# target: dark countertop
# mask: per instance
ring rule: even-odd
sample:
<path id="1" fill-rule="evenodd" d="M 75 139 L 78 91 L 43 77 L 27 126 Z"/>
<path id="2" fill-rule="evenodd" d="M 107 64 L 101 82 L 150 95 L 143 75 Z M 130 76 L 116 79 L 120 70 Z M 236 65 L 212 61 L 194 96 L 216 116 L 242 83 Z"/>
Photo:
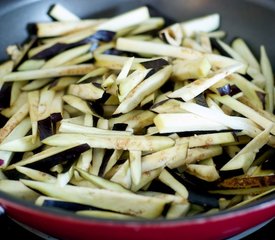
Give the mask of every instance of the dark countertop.
<path id="1" fill-rule="evenodd" d="M 42 238 L 27 230 L 18 224 L 11 220 L 6 216 L 1 216 L 0 220 L 1 240 L 10 239 L 22 239 L 35 240 L 39 240 L 46 239 L 51 240 L 51 238 Z M 247 236 L 242 238 L 236 238 L 235 236 L 234 240 L 240 239 L 245 240 L 269 240 L 274 239 L 275 219 L 274 220 L 268 223 L 259 229 L 259 230 L 255 231 Z"/>

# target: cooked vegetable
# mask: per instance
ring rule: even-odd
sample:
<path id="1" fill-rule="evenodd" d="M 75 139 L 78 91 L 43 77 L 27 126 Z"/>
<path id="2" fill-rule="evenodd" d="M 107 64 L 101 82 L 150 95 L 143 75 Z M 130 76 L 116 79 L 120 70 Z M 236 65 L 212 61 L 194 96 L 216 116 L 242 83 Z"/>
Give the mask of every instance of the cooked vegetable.
<path id="1" fill-rule="evenodd" d="M 259 60 L 241 36 L 229 44 L 224 38 L 225 32 L 220 29 L 220 15 L 215 13 L 182 22 L 168 22 L 161 16 L 151 16 L 148 8 L 144 6 L 110 18 L 82 19 L 61 5 L 54 4 L 48 14 L 57 21 L 36 23 L 37 35 L 22 47 L 8 45 L 7 50 L 10 58 L 0 66 L 0 190 L 28 200 L 39 206 L 51 207 L 81 215 L 113 219 L 172 219 L 199 214 L 207 214 L 244 205 L 263 197 L 274 190 L 275 169 L 273 160 L 275 143 L 274 89 L 274 77 L 267 47 L 261 45 Z"/>

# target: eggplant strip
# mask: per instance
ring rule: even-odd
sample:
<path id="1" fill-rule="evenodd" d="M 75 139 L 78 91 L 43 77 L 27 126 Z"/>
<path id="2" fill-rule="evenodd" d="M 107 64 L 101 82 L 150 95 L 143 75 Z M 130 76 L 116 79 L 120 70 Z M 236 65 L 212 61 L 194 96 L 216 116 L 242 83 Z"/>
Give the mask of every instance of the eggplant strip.
<path id="1" fill-rule="evenodd" d="M 76 170 L 79 172 L 80 176 L 98 186 L 103 189 L 111 190 L 119 192 L 122 192 L 131 193 L 131 192 L 124 188 L 120 185 L 110 181 L 98 176 L 87 173 L 87 172 L 77 168 Z"/>
<path id="2" fill-rule="evenodd" d="M 95 86 L 91 83 L 86 83 L 88 84 L 71 84 L 68 88 L 68 92 L 66 92 L 70 95 L 73 95 L 81 98 L 85 100 L 95 100 L 99 99 L 103 96 L 104 92 L 104 90 Z"/>
<path id="3" fill-rule="evenodd" d="M 129 151 L 129 157 L 130 169 L 131 173 L 132 181 L 135 185 L 138 185 L 141 179 L 141 172 L 142 174 L 141 167 L 141 151 Z"/>
<path id="4" fill-rule="evenodd" d="M 81 145 L 77 144 L 78 145 L 72 145 L 64 147 L 51 147 L 25 159 L 23 159 L 20 161 L 14 164 L 8 166 L 6 169 L 9 170 L 13 169 L 18 166 L 22 166 L 32 164 L 41 161 L 45 160 L 50 160 L 54 158 L 57 158 L 62 161 L 65 161 L 65 156 L 60 157 L 59 154 L 63 155 L 61 154 L 72 149 L 74 149 L 73 150 L 78 147 L 80 148 L 77 150 L 81 150 L 81 152 L 88 150 L 89 147 L 85 144 Z M 54 162 L 55 165 L 58 164 L 56 160 Z M 70 159 L 73 156 L 69 156 Z"/>
<path id="5" fill-rule="evenodd" d="M 258 70 L 260 70 L 260 66 L 258 62 L 248 46 L 244 40 L 240 38 L 236 38 L 232 43 L 232 46 L 234 50 L 238 52 L 245 61 L 247 61 L 250 66 Z"/>
<path id="6" fill-rule="evenodd" d="M 36 139 L 38 131 L 38 114 L 39 98 L 40 94 L 39 91 L 33 91 L 28 93 L 28 99 L 29 109 L 29 113 L 32 125 L 32 130 L 33 144 Z"/>
<path id="7" fill-rule="evenodd" d="M 2 143 L 4 139 L 8 136 L 15 127 L 28 115 L 29 111 L 28 103 L 26 103 L 21 106 L 21 107 L 8 121 L 4 126 L 4 127 L 0 129 L 0 143 Z"/>
<path id="8" fill-rule="evenodd" d="M 65 102 L 71 106 L 85 114 L 92 114 L 94 116 L 98 116 L 88 105 L 86 101 L 81 99 L 81 98 L 71 95 L 64 95 L 63 98 L 64 102 Z"/>
<path id="9" fill-rule="evenodd" d="M 121 103 L 129 93 L 132 90 L 142 81 L 143 81 L 146 76 L 149 72 L 151 70 L 147 70 L 147 69 L 145 70 L 136 70 L 125 79 L 119 83 L 119 93 L 118 97 L 120 101 Z"/>
<path id="10" fill-rule="evenodd" d="M 159 43 L 144 41 L 135 40 L 127 38 L 118 38 L 116 44 L 116 48 L 119 50 L 139 53 L 139 52 L 143 53 L 152 54 L 155 56 L 165 56 L 177 58 L 184 59 L 192 60 L 201 58 L 205 56 L 212 66 L 219 68 L 227 67 L 234 64 L 239 64 L 243 66 L 239 70 L 240 73 L 246 73 L 246 66 L 233 59 L 226 57 L 214 54 L 206 54 L 189 48 L 173 46 L 168 44 Z"/>
<path id="11" fill-rule="evenodd" d="M 181 163 L 186 159 L 187 153 L 187 149 L 188 145 L 187 143 L 179 144 L 178 143 L 174 146 L 151 154 L 146 155 L 142 157 L 141 162 L 142 172 L 145 172 L 162 167 L 165 167 L 168 162 L 168 165 L 172 164 L 173 164 L 173 167 L 173 168 L 180 167 L 173 163 L 177 162 Z"/>
<path id="12" fill-rule="evenodd" d="M 102 24 L 102 23 L 107 20 L 103 19 L 87 19 L 79 21 L 59 22 L 44 22 L 38 23 L 36 24 L 37 30 L 37 36 L 41 38 L 42 37 L 54 37 L 58 36 L 63 35 L 81 30 L 89 28 L 95 28 L 98 24 Z"/>
<path id="13" fill-rule="evenodd" d="M 269 176 L 265 176 L 241 177 L 237 177 L 229 178 L 224 180 L 218 184 L 218 187 L 222 188 L 231 189 L 238 189 L 259 187 L 274 186 L 275 184 L 275 175 L 271 175 Z"/>
<path id="14" fill-rule="evenodd" d="M 16 139 L 5 143 L 1 143 L 0 146 L 0 150 L 3 151 L 7 151 L 22 152 L 31 151 L 41 146 L 43 144 L 37 138 L 35 142 L 33 142 L 33 137 L 31 136 L 27 136 L 25 137 Z"/>
<path id="15" fill-rule="evenodd" d="M 131 189 L 130 188 L 132 184 L 131 172 L 130 167 L 129 160 L 126 160 L 123 164 L 119 166 L 119 167 L 112 177 L 111 177 L 110 181 L 114 182 L 121 185 L 122 186 L 127 189 Z"/>
<path id="16" fill-rule="evenodd" d="M 72 84 L 76 83 L 79 79 L 78 77 L 62 77 L 60 78 L 59 78 L 52 83 L 49 87 L 51 89 L 55 91 L 58 91 L 66 89 L 66 88 Z"/>
<path id="17" fill-rule="evenodd" d="M 129 112 L 118 117 L 112 118 L 109 119 L 109 127 L 111 128 L 117 123 L 127 123 L 130 128 L 134 129 L 135 132 L 138 132 L 148 126 L 152 124 L 153 124 L 153 120 L 156 115 L 156 114 L 150 111 L 144 110 L 146 111 L 138 110 L 133 110 Z"/>
<path id="18" fill-rule="evenodd" d="M 102 135 L 100 134 L 107 135 L 131 135 L 131 132 L 123 131 L 121 131 L 107 130 L 94 127 L 85 126 L 71 123 L 67 122 L 61 122 L 61 124 L 59 128 L 59 132 L 64 133 L 72 133 L 91 134 L 95 134 Z"/>
<path id="19" fill-rule="evenodd" d="M 92 163 L 89 169 L 89 173 L 96 175 L 99 175 L 100 170 L 104 157 L 106 150 L 107 149 L 101 148 L 97 148 L 93 149 Z M 106 119 L 99 119 L 97 123 L 97 128 L 98 128 L 103 130 L 101 131 L 108 130 L 108 120 Z"/>
<path id="20" fill-rule="evenodd" d="M 97 30 L 105 30 L 118 31 L 122 29 L 136 25 L 150 18 L 150 16 L 149 11 L 147 7 L 142 7 L 135 9 L 119 15 L 110 19 L 105 22 L 101 24 L 97 27 Z"/>
<path id="21" fill-rule="evenodd" d="M 16 139 L 24 136 L 28 133 L 31 128 L 31 123 L 30 118 L 26 118 L 20 122 L 12 131 L 3 141 L 2 144 L 3 144 L 10 141 L 16 140 Z M 5 169 L 9 164 L 14 154 L 14 151 L 0 151 L 0 158 L 3 162 L 1 166 L 0 164 L 0 169 Z"/>
<path id="22" fill-rule="evenodd" d="M 260 60 L 261 69 L 266 80 L 265 90 L 266 94 L 266 106 L 265 108 L 268 112 L 273 113 L 274 107 L 274 90 L 273 92 L 274 84 L 274 77 L 272 67 L 270 61 L 268 57 L 264 46 L 261 46 L 260 50 L 261 52 L 261 62 Z"/>
<path id="23" fill-rule="evenodd" d="M 218 146 L 210 146 L 208 147 L 200 147 L 188 149 L 187 152 L 186 158 L 182 159 L 180 159 L 177 161 L 170 161 L 166 164 L 168 168 L 172 169 L 176 167 L 182 167 L 184 168 L 186 164 L 190 164 L 199 162 L 199 161 L 218 156 L 222 153 L 222 147 Z"/>
<path id="24" fill-rule="evenodd" d="M 2 192 L 5 192 L 11 195 L 12 196 L 17 197 L 21 199 L 33 202 L 41 195 L 29 188 L 19 181 L 14 180 L 10 180 L 6 179 L 7 180 L 0 180 L 0 188 Z"/>
<path id="25" fill-rule="evenodd" d="M 84 63 L 89 61 L 90 62 L 93 58 L 94 57 L 92 52 L 88 52 L 84 54 L 83 54 L 68 61 L 62 64 L 62 66 L 68 66 L 80 64 Z"/>
<path id="26" fill-rule="evenodd" d="M 178 81 L 182 81 L 190 79 L 195 79 L 200 78 L 207 77 L 211 68 L 211 64 L 209 62 L 206 58 L 200 58 L 202 59 L 190 60 L 183 60 L 185 61 L 179 60 L 175 61 L 174 60 L 172 77 L 176 80 Z"/>
<path id="27" fill-rule="evenodd" d="M 90 147 L 95 148 L 116 149 L 131 150 L 152 151 L 156 151 L 170 147 L 174 145 L 174 140 L 168 137 L 156 136 L 141 136 L 133 135 L 129 136 L 121 135 L 110 136 L 106 135 L 90 134 L 65 134 L 56 134 L 47 138 L 42 141 L 45 144 L 55 146 L 66 146 L 70 145 L 86 143 L 90 145 Z"/>
<path id="28" fill-rule="evenodd" d="M 205 181 L 212 182 L 218 180 L 220 177 L 218 172 L 215 166 L 211 166 L 199 164 L 188 164 L 186 167 L 186 171 L 190 174 L 195 176 Z"/>
<path id="29" fill-rule="evenodd" d="M 139 84 L 131 91 L 121 103 L 118 107 L 114 113 L 115 114 L 122 113 L 126 113 L 134 109 L 146 96 L 155 91 L 160 87 L 167 81 L 170 76 L 172 72 L 172 68 L 171 66 L 167 66 Z"/>
<path id="30" fill-rule="evenodd" d="M 21 166 L 17 166 L 16 169 L 19 172 L 25 175 L 29 178 L 33 180 L 44 182 L 53 183 L 55 183 L 57 179 L 53 176 L 44 172 L 43 172 L 29 168 Z"/>
<path id="31" fill-rule="evenodd" d="M 25 185 L 33 189 L 40 191 L 49 196 L 74 202 L 79 203 L 86 204 L 92 206 L 127 214 L 138 216 L 150 219 L 158 217 L 161 213 L 166 202 L 157 198 L 149 197 L 142 196 L 129 193 L 116 192 L 102 189 L 91 189 L 83 187 L 79 187 L 71 186 L 67 185 L 62 187 L 52 184 L 32 181 L 25 180 L 21 180 Z"/>
<path id="32" fill-rule="evenodd" d="M 31 91 L 38 90 L 43 87 L 47 85 L 48 83 L 53 82 L 53 79 L 51 78 L 44 78 L 37 81 L 35 80 L 30 82 L 22 87 L 21 90 L 26 91 Z M 18 82 L 20 82 L 19 80 Z"/>
<path id="33" fill-rule="evenodd" d="M 210 193 L 214 194 L 231 195 L 250 195 L 261 194 L 267 191 L 271 191 L 270 192 L 274 191 L 274 186 L 269 186 L 265 187 L 259 187 L 244 189 L 223 189 L 213 190 L 209 190 Z"/>
<path id="34" fill-rule="evenodd" d="M 80 18 L 72 12 L 70 11 L 62 5 L 60 4 L 54 4 L 50 10 L 49 12 L 49 16 L 50 16 L 56 20 L 61 22 L 64 21 L 64 22 L 71 21 L 80 21 Z"/>
<path id="35" fill-rule="evenodd" d="M 273 125 L 263 131 L 249 142 L 238 154 L 223 166 L 220 170 L 223 171 L 237 169 L 243 169 L 244 172 L 246 172 L 253 162 L 255 158 L 256 154 L 264 145 L 268 143 L 270 136 L 270 131 Z M 243 161 L 241 161 L 240 157 L 245 154 L 250 154 L 254 153 L 254 158 L 250 157 L 251 158 L 246 158 L 245 157 Z"/>
<path id="36" fill-rule="evenodd" d="M 61 66 L 65 63 L 81 55 L 86 53 L 91 48 L 91 44 L 86 44 L 81 46 L 80 46 L 70 49 L 58 54 L 47 61 L 42 67 L 42 69 L 57 68 L 55 67 Z"/>
<path id="37" fill-rule="evenodd" d="M 195 114 L 203 118 L 222 124 L 235 130 L 244 130 L 248 135 L 253 137 L 255 136 L 260 132 L 257 126 L 250 119 L 242 118 L 244 117 L 229 116 L 223 113 L 207 108 L 194 103 L 181 103 L 180 106 L 183 110 L 194 113 Z"/>
<path id="38" fill-rule="evenodd" d="M 135 219 L 137 218 L 126 214 L 122 214 L 113 212 L 106 211 L 90 210 L 82 210 L 80 211 L 76 211 L 76 214 L 80 215 L 93 217 L 107 219 L 105 218 L 112 219 L 119 219 L 123 220 L 128 219 Z"/>
<path id="39" fill-rule="evenodd" d="M 103 176 L 106 176 L 108 173 L 113 167 L 117 162 L 121 156 L 123 152 L 123 150 L 114 150 L 107 163 L 105 169 L 103 173 Z"/>
<path id="40" fill-rule="evenodd" d="M 94 57 L 96 61 L 95 64 L 96 66 L 100 67 L 104 67 L 115 70 L 121 70 L 122 67 L 125 62 L 126 61 L 130 58 L 128 57 L 123 56 L 119 56 L 104 54 L 98 54 L 94 53 Z M 131 67 L 131 69 L 144 69 L 140 63 L 141 62 L 148 60 L 148 58 L 136 58 L 135 57 L 134 62 Z"/>
<path id="41" fill-rule="evenodd" d="M 232 66 L 225 68 L 222 69 L 215 73 L 211 77 L 207 78 L 201 79 L 196 80 L 189 84 L 183 87 L 168 95 L 169 98 L 176 98 L 180 97 L 185 101 L 193 100 L 192 99 L 200 94 L 225 77 L 235 72 L 239 69 L 240 69 L 241 65 L 232 65 Z"/>
<path id="42" fill-rule="evenodd" d="M 188 146 L 189 148 L 206 146 L 214 145 L 223 144 L 235 143 L 235 139 L 232 133 L 214 133 L 212 134 L 208 134 L 196 135 L 188 137 L 182 137 L 178 139 L 176 139 L 176 143 L 179 144 L 184 143 L 188 143 Z"/>
<path id="43" fill-rule="evenodd" d="M 211 98 L 220 102 L 226 105 L 231 108 L 235 111 L 245 116 L 249 119 L 256 123 L 265 129 L 266 128 L 267 128 L 274 123 L 273 122 L 267 119 L 258 113 L 256 111 L 237 100 L 229 96 L 222 96 L 222 97 L 217 95 L 211 94 L 210 96 Z M 270 133 L 275 134 L 275 126 L 273 126 Z"/>
<path id="44" fill-rule="evenodd" d="M 58 77 L 76 75 L 83 75 L 88 73 L 94 69 L 94 66 L 91 64 L 79 64 L 81 65 L 65 66 L 57 67 L 46 69 L 42 69 L 30 71 L 18 72 L 14 72 L 6 75 L 1 78 L 0 80 L 7 82 L 20 81 L 31 80 L 35 79 L 37 80 L 47 78 Z"/>
<path id="45" fill-rule="evenodd" d="M 263 109 L 263 104 L 259 98 L 257 94 L 257 92 L 263 92 L 263 90 L 259 88 L 254 84 L 249 81 L 240 75 L 238 74 L 232 74 L 226 77 L 226 79 L 230 82 L 228 83 L 234 84 L 238 87 L 251 102 L 259 108 Z"/>
<path id="46" fill-rule="evenodd" d="M 158 177 L 162 170 L 162 168 L 158 168 L 147 172 L 142 173 L 141 178 L 141 179 L 138 185 L 136 185 L 133 183 L 131 187 L 131 191 L 136 192 L 152 182 L 152 181 Z"/>
<path id="47" fill-rule="evenodd" d="M 160 133 L 186 132 L 191 131 L 210 131 L 212 130 L 217 131 L 222 130 L 226 130 L 229 128 L 223 124 L 209 120 L 191 113 L 169 113 L 167 114 L 159 114 L 154 118 L 154 122 L 157 128 Z"/>
<path id="48" fill-rule="evenodd" d="M 129 34 L 132 35 L 139 35 L 143 33 L 144 33 L 161 28 L 164 24 L 165 22 L 163 18 L 161 17 L 150 17 L 150 18 L 144 21 L 133 29 Z"/>

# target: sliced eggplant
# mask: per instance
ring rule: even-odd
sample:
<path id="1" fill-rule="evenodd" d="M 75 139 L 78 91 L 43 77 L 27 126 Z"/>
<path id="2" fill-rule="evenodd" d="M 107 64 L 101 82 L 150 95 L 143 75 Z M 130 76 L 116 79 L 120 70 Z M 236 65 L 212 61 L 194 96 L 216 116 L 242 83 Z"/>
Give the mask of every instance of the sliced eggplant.
<path id="1" fill-rule="evenodd" d="M 4 140 L 18 124 L 28 115 L 28 103 L 24 103 L 20 108 L 6 123 L 3 128 L 0 129 L 0 143 L 4 141 Z"/>
<path id="2" fill-rule="evenodd" d="M 93 189 L 82 187 L 77 187 L 68 185 L 61 187 L 52 184 L 33 181 L 21 180 L 25 185 L 31 188 L 44 193 L 51 197 L 58 198 L 69 201 L 88 205 L 100 208 L 142 217 L 150 219 L 158 217 L 161 213 L 166 202 L 157 198 L 149 197 L 142 196 L 130 193 L 119 193 L 112 191 L 100 189 Z"/>
<path id="3" fill-rule="evenodd" d="M 56 134 L 43 140 L 42 142 L 49 145 L 56 146 L 66 146 L 75 144 L 79 144 L 88 143 L 92 147 L 98 148 L 113 149 L 134 150 L 151 151 L 155 151 L 167 148 L 174 145 L 174 141 L 171 138 L 162 136 L 142 136 L 134 135 L 128 136 L 118 135 L 112 136 L 93 134 L 63 134 L 59 133 L 61 134 Z"/>
<path id="4" fill-rule="evenodd" d="M 13 180 L 3 179 L 1 180 L 0 181 L 0 187 L 1 191 L 11 195 L 12 196 L 25 200 L 33 202 L 41 195 L 27 187 L 19 181 Z"/>
<path id="5" fill-rule="evenodd" d="M 80 144 L 82 145 L 78 145 L 66 147 L 55 147 L 49 148 L 34 155 L 28 158 L 11 165 L 6 169 L 12 169 L 18 166 L 25 166 L 44 171 L 51 168 L 59 163 L 63 163 L 67 161 L 73 161 L 83 152 L 84 152 L 90 148 L 87 144 Z"/>
<path id="6" fill-rule="evenodd" d="M 13 72 L 4 76 L 2 79 L 6 82 L 21 81 L 37 79 L 41 79 L 53 77 L 58 77 L 76 75 L 83 75 L 89 72 L 95 68 L 92 64 L 78 64 L 80 65 L 65 66 L 57 67 L 46 69 L 42 69 L 29 71 L 19 72 Z"/>
<path id="7" fill-rule="evenodd" d="M 215 73 L 210 77 L 203 79 L 199 79 L 187 85 L 180 89 L 179 89 L 172 93 L 167 96 L 171 98 L 175 98 L 179 97 L 183 99 L 184 101 L 188 101 L 192 99 L 197 96 L 216 83 L 227 76 L 235 72 L 239 69 L 240 69 L 241 65 L 235 65 L 222 69 Z"/>
<path id="8" fill-rule="evenodd" d="M 90 174 L 80 169 L 77 169 L 77 170 L 82 177 L 87 180 L 92 182 L 94 184 L 98 186 L 103 189 L 111 190 L 121 192 L 125 192 L 129 193 L 131 192 L 124 188 L 120 185 L 110 181 L 98 176 Z"/>
<path id="9" fill-rule="evenodd" d="M 48 14 L 56 20 L 59 21 L 78 21 L 81 19 L 77 16 L 72 12 L 68 9 L 63 6 L 64 5 L 58 4 L 54 4 L 50 9 Z"/>
<path id="10" fill-rule="evenodd" d="M 162 69 L 136 86 L 126 97 L 121 103 L 118 107 L 114 113 L 114 114 L 125 113 L 126 113 L 132 110 L 148 95 L 156 90 L 164 84 L 169 78 L 171 74 L 172 70 L 171 66 L 167 66 Z"/>

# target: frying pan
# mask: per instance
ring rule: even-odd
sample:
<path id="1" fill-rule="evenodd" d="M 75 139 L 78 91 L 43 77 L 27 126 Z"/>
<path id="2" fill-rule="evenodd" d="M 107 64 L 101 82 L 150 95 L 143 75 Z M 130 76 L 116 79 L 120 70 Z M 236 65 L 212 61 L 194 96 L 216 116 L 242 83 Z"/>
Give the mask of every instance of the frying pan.
<path id="1" fill-rule="evenodd" d="M 175 0 L 171 1 L 163 0 L 62 0 L 57 1 L 51 0 L 0 0 L 0 59 L 6 59 L 5 47 L 9 44 L 20 44 L 29 36 L 26 27 L 29 23 L 40 21 L 51 21 L 46 12 L 52 4 L 58 2 L 82 18 L 91 17 L 110 17 L 145 4 L 161 14 L 175 20 L 180 21 L 216 12 L 221 14 L 222 21 L 221 28 L 228 33 L 227 40 L 231 40 L 235 37 L 240 36 L 246 40 L 254 50 L 257 58 L 260 44 L 265 45 L 273 66 L 275 66 L 275 49 L 274 45 L 275 33 L 273 25 L 275 21 L 275 1 L 271 0 L 195 0 Z M 275 193 L 238 209 L 223 211 L 219 213 L 208 215 L 200 215 L 174 220 L 146 220 L 142 221 L 134 220 L 106 220 L 89 217 L 79 216 L 56 209 L 51 209 L 35 206 L 28 202 L 14 198 L 0 191 L 0 206 L 9 217 L 42 232 L 61 239 L 160 239 L 224 239 L 237 234 L 270 219 L 275 216 Z"/>

